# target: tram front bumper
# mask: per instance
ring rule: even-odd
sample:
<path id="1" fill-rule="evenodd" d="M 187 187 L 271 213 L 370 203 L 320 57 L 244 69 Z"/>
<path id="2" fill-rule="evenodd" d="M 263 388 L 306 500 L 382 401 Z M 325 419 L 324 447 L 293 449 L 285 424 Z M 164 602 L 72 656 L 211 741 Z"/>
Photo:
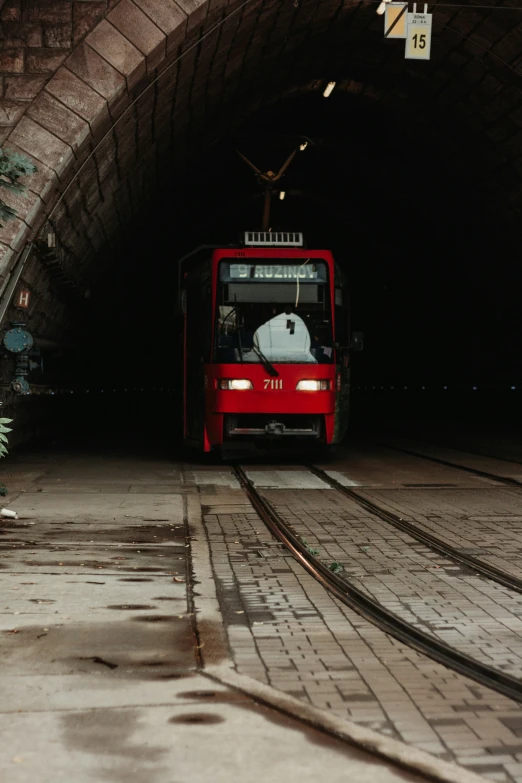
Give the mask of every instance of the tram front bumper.
<path id="1" fill-rule="evenodd" d="M 335 410 L 335 393 L 328 391 L 306 392 L 259 392 L 253 391 L 243 392 L 215 390 L 207 397 L 207 433 L 210 443 L 219 444 L 224 440 L 246 438 L 262 439 L 305 438 L 330 442 Z"/>

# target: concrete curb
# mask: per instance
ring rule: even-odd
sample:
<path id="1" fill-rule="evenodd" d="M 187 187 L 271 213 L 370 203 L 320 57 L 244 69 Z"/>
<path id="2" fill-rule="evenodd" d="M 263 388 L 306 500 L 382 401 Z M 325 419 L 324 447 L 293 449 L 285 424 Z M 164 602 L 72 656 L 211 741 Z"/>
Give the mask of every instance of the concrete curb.
<path id="1" fill-rule="evenodd" d="M 249 677 L 241 675 L 226 665 L 211 665 L 204 667 L 203 673 L 207 674 L 223 684 L 242 691 L 256 700 L 325 731 L 331 733 L 357 747 L 375 754 L 382 759 L 397 763 L 413 772 L 417 772 L 443 783 L 484 783 L 485 778 L 456 765 L 439 759 L 424 751 L 413 748 L 400 741 L 385 736 L 308 704 Z"/>
<path id="2" fill-rule="evenodd" d="M 191 539 L 191 558 L 192 566 L 197 583 L 193 591 L 193 598 L 197 632 L 199 637 L 200 654 L 204 670 L 209 666 L 228 661 L 231 668 L 233 667 L 232 656 L 216 590 L 216 586 L 211 563 L 210 550 L 203 525 L 202 519 L 200 499 L 198 495 L 186 495 L 186 509 L 187 521 L 191 528 L 198 531 L 197 536 Z"/>
<path id="3" fill-rule="evenodd" d="M 225 685 L 241 691 L 256 700 L 345 740 L 351 744 L 410 770 L 444 783 L 484 783 L 485 778 L 452 763 L 440 759 L 424 751 L 416 749 L 404 743 L 310 705 L 272 687 L 236 672 L 218 600 L 211 562 L 210 551 L 201 516 L 201 508 L 198 496 L 188 495 L 187 500 L 187 519 L 193 530 L 197 530 L 198 534 L 191 542 L 192 565 L 197 582 L 194 598 L 194 606 L 203 662 L 203 673 Z"/>

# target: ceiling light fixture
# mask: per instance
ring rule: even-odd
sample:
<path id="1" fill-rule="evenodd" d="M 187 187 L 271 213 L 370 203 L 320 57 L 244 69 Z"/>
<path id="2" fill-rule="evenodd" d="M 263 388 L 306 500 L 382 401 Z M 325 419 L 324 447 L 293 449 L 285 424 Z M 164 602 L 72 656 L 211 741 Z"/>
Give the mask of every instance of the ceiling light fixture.
<path id="1" fill-rule="evenodd" d="M 305 141 L 301 143 L 299 149 L 301 150 L 299 151 L 303 151 L 307 148 L 308 144 L 308 141 Z"/>
<path id="2" fill-rule="evenodd" d="M 383 15 L 385 12 L 386 6 L 389 1 L 390 3 L 390 0 L 382 0 L 382 1 L 376 10 L 377 15 Z"/>
<path id="3" fill-rule="evenodd" d="M 286 192 L 282 190 L 279 194 L 279 198 L 281 201 L 284 200 L 286 193 Z"/>
<path id="4" fill-rule="evenodd" d="M 336 81 L 330 81 L 327 85 L 323 92 L 323 97 L 328 98 L 330 96 L 334 89 L 336 85 Z"/>

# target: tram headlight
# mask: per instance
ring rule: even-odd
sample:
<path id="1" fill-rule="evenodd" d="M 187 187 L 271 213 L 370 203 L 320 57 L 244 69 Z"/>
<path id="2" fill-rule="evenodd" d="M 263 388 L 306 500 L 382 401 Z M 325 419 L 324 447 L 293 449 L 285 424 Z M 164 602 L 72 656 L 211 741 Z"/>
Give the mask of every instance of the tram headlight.
<path id="1" fill-rule="evenodd" d="M 322 380 L 302 380 L 297 383 L 296 390 L 301 391 L 320 391 L 329 390 L 330 386 L 330 380 L 320 379 Z"/>
<path id="2" fill-rule="evenodd" d="M 222 390 L 249 390 L 253 389 L 253 385 L 251 381 L 247 379 L 222 379 L 218 381 L 218 388 Z"/>

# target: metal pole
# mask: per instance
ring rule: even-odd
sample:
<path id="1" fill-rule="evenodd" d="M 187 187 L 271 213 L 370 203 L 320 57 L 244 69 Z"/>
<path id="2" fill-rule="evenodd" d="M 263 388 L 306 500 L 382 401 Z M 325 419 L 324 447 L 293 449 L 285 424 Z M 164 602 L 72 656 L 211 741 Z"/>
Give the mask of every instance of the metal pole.
<path id="1" fill-rule="evenodd" d="M 271 200 L 272 194 L 269 186 L 267 186 L 265 190 L 264 204 L 263 213 L 263 218 L 262 231 L 268 231 L 269 227 L 270 220 Z"/>
<path id="2" fill-rule="evenodd" d="M 33 243 L 29 242 L 25 247 L 20 256 L 16 265 L 11 273 L 8 284 L 5 291 L 0 300 L 0 328 L 1 326 L 12 299 L 13 294 L 21 276 L 24 267 L 33 247 Z"/>

